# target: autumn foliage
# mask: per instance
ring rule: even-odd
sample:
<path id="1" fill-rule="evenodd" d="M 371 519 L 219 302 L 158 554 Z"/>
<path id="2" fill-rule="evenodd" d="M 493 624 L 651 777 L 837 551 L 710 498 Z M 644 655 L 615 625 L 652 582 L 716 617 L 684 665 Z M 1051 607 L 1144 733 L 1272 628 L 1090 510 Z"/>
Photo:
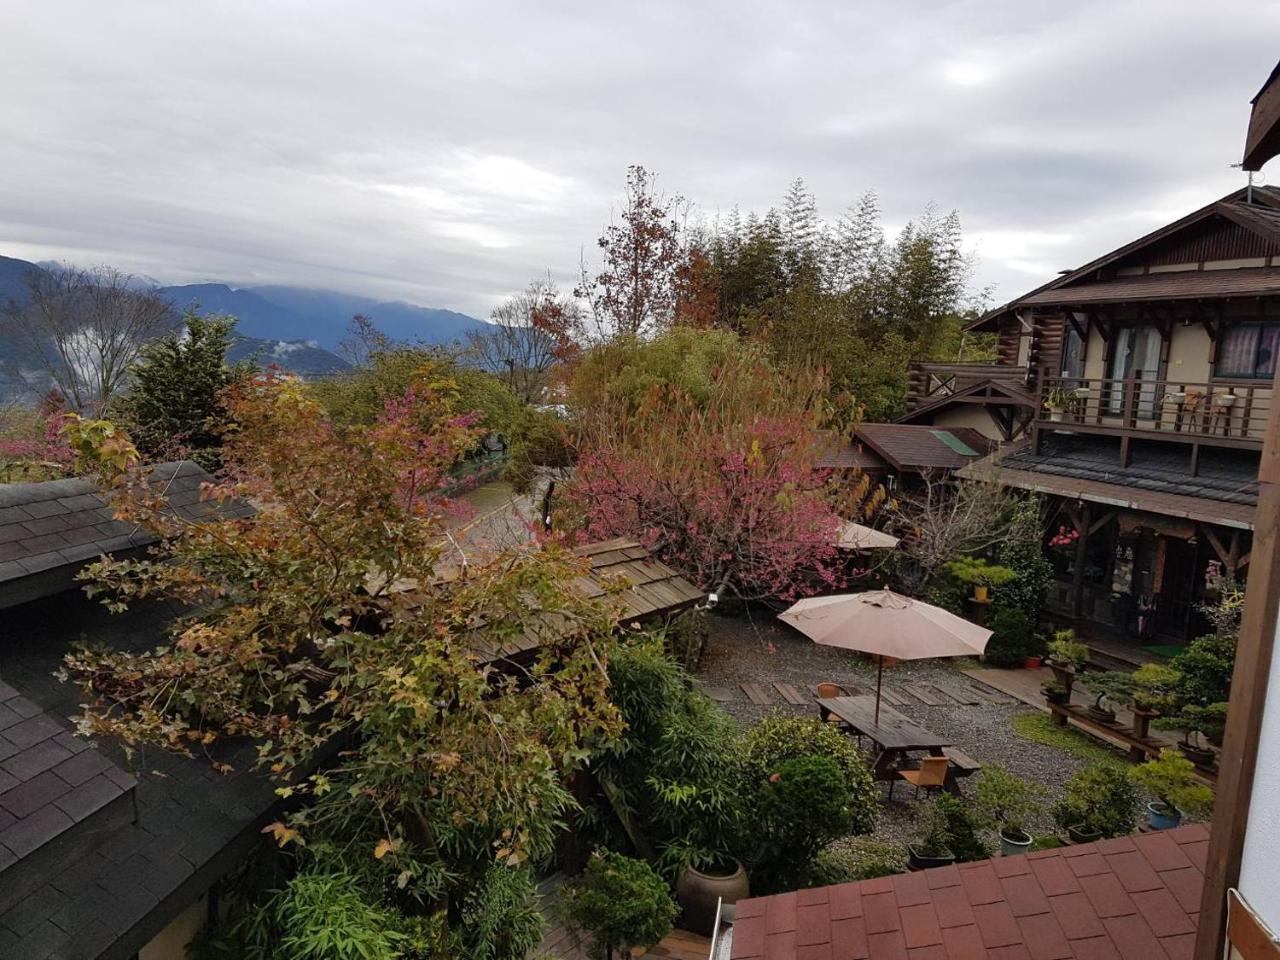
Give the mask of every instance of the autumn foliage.
<path id="1" fill-rule="evenodd" d="M 494 558 L 474 557 L 465 578 L 442 564 L 449 504 L 443 494 L 452 462 L 475 442 L 474 420 L 424 383 L 395 400 L 372 425 L 337 425 L 296 382 L 268 375 L 241 380 L 224 394 L 232 429 L 222 438 L 226 475 L 204 492 L 207 501 L 246 500 L 258 507 L 253 519 L 183 522 L 168 514 L 119 434 L 98 422 L 78 421 L 72 429 L 75 448 L 115 486 L 119 511 L 160 531 L 165 539 L 153 556 L 138 560 L 105 560 L 88 569 L 89 588 L 114 605 L 163 596 L 189 605 L 168 646 L 143 654 L 87 649 L 69 656 L 66 670 L 87 692 L 84 730 L 186 752 L 209 751 L 216 763 L 223 740 L 254 742 L 260 765 L 279 779 L 281 796 L 305 794 L 310 802 L 270 832 L 327 868 L 351 871 L 378 897 L 390 890 L 401 910 L 426 913 L 464 896 L 494 864 L 512 866 L 547 855 L 571 800 L 563 782 L 585 757 L 617 732 L 598 643 L 613 625 L 608 601 L 588 601 L 568 587 L 585 570 L 581 560 L 556 546 L 518 548 Z M 498 669 L 495 653 L 528 636 L 540 645 L 518 668 Z"/>
<path id="2" fill-rule="evenodd" d="M 836 543 L 839 520 L 826 499 L 827 474 L 814 468 L 818 426 L 824 417 L 824 381 L 818 373 L 784 378 L 756 349 L 729 334 L 708 335 L 675 330 L 651 344 L 614 345 L 616 374 L 570 395 L 592 398 L 591 410 L 579 409 L 579 459 L 566 493 L 570 513 L 580 516 L 586 540 L 623 536 L 636 538 L 703 588 L 744 598 L 788 597 L 840 585 L 840 566 Z M 706 368 L 682 349 L 669 350 L 668 340 L 701 336 L 725 347 Z M 684 365 L 676 371 L 645 370 L 646 355 L 668 353 Z M 601 368 L 588 357 L 578 375 L 595 378 Z"/>

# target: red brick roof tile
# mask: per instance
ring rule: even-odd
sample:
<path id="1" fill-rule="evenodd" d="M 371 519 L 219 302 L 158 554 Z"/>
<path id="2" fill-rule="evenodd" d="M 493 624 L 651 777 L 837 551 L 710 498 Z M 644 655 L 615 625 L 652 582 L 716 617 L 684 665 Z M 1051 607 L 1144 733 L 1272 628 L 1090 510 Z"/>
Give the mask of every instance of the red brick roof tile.
<path id="1" fill-rule="evenodd" d="M 1204 826 L 1194 825 L 1167 832 L 1126 837 L 1080 846 L 743 901 L 738 905 L 730 955 L 735 960 L 1047 960 L 1191 960 L 1203 877 L 1203 857 L 1208 835 Z"/>

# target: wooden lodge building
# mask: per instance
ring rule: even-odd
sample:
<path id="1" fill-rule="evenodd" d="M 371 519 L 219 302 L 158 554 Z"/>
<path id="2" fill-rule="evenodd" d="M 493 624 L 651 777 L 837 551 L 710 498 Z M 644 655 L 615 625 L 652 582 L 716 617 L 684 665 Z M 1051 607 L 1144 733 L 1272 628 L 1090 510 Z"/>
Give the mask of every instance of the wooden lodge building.
<path id="1" fill-rule="evenodd" d="M 1058 577 L 1048 602 L 1054 616 L 1083 626 L 1093 636 L 1154 644 L 1182 643 L 1204 629 L 1198 611 L 1210 562 L 1243 581 L 1249 569 L 1260 454 L 1280 341 L 1280 188 L 1252 187 L 1237 191 L 982 316 L 969 329 L 998 335 L 997 362 L 978 364 L 914 363 L 906 423 L 978 430 L 1003 447 L 994 457 L 1003 483 L 1043 494 L 1047 499 L 1046 544 L 1064 529 L 1071 543 L 1050 547 Z"/>

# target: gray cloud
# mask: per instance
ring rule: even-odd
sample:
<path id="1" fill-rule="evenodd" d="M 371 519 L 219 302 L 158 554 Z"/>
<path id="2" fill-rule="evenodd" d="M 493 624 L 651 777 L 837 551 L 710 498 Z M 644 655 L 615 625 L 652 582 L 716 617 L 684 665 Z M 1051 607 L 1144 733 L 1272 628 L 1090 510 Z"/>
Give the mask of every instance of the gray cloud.
<path id="1" fill-rule="evenodd" d="M 0 6 L 0 254 L 109 262 L 169 282 L 213 280 L 321 285 L 485 314 L 493 303 L 545 270 L 568 279 L 616 200 L 627 163 L 642 162 L 710 217 L 735 205 L 760 210 L 779 200 L 791 178 L 804 175 L 830 219 L 868 188 L 880 193 L 888 224 L 899 225 L 930 202 L 959 210 L 979 257 L 978 280 L 1005 299 L 1243 183 L 1229 165 L 1241 152 L 1249 98 L 1275 63 L 1280 4 L 1190 0 L 1053 3 L 984 0 L 860 3 L 717 2 L 420 4 L 405 2 L 227 2 L 199 4 L 65 2 Z"/>

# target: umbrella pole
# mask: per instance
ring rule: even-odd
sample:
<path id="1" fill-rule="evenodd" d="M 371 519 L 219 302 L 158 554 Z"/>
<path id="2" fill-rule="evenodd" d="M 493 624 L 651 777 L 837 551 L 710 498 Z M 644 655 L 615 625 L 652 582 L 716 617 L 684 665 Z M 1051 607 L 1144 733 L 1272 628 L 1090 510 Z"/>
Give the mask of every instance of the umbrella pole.
<path id="1" fill-rule="evenodd" d="M 878 665 L 875 716 L 875 722 L 878 727 L 881 699 L 881 690 L 883 670 L 883 656 L 877 656 Z"/>

